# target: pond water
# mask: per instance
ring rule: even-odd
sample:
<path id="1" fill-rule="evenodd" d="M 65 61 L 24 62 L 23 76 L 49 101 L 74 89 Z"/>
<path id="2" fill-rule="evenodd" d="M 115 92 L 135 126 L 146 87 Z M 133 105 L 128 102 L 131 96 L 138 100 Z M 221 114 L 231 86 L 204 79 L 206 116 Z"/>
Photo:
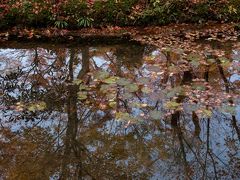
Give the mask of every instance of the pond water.
<path id="1" fill-rule="evenodd" d="M 168 48 L 160 50 L 154 47 L 135 44 L 95 45 L 85 45 L 25 43 L 8 42 L 0 45 L 0 119 L 0 179 L 121 179 L 240 179 L 240 108 L 239 104 L 240 66 L 240 48 L 234 44 L 203 43 L 199 46 L 209 47 L 209 51 L 196 52 L 184 52 L 180 49 L 172 49 Z"/>

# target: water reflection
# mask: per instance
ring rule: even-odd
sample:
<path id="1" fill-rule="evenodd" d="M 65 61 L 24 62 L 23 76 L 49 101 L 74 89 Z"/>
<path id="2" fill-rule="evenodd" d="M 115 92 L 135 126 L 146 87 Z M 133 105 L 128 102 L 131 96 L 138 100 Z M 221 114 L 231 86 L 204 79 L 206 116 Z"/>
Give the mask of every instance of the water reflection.
<path id="1" fill-rule="evenodd" d="M 216 46 L 204 54 L 190 53 L 186 54 L 180 50 L 174 50 L 167 49 L 160 51 L 152 47 L 129 44 L 112 45 L 63 47 L 59 45 L 40 44 L 14 44 L 0 48 L 1 115 L 1 136 L 0 143 L 1 147 L 0 173 L 2 178 L 13 179 L 160 179 L 239 179 L 240 154 L 239 149 L 240 136 L 239 121 L 239 50 L 228 48 L 226 56 L 216 56 Z"/>

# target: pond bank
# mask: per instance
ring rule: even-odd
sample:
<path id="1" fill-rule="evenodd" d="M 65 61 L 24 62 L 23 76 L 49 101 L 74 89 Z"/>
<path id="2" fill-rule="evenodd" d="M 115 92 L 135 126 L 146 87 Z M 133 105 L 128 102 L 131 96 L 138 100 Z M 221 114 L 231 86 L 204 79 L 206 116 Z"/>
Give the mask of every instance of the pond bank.
<path id="1" fill-rule="evenodd" d="M 42 41 L 65 42 L 77 42 L 82 43 L 103 42 L 107 43 L 125 41 L 137 41 L 143 43 L 148 43 L 160 46 L 168 44 L 176 43 L 176 40 L 183 41 L 193 41 L 201 39 L 218 40 L 223 41 L 236 40 L 240 34 L 236 27 L 236 23 L 229 23 L 221 24 L 211 22 L 213 23 L 206 23 L 201 25 L 183 24 L 173 24 L 165 26 L 134 27 L 119 27 L 117 26 L 113 27 L 111 26 L 99 28 L 85 28 L 78 30 L 68 30 L 53 28 L 43 28 L 35 29 L 19 28 L 15 27 L 11 29 L 5 30 L 0 31 L 0 41 L 4 42 L 8 40 L 27 41 Z"/>

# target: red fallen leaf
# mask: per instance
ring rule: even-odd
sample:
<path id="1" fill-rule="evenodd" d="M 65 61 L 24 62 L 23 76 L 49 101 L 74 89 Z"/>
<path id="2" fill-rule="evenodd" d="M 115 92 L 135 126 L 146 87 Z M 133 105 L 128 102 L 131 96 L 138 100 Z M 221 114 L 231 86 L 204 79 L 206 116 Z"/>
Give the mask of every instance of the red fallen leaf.
<path id="1" fill-rule="evenodd" d="M 60 30 L 59 34 L 62 36 L 66 35 L 68 32 L 68 30 Z"/>
<path id="2" fill-rule="evenodd" d="M 118 31 L 116 30 L 121 30 L 122 28 L 118 26 L 114 26 L 113 29 L 113 30 Z"/>
<path id="3" fill-rule="evenodd" d="M 46 36 L 51 37 L 52 34 L 48 28 L 47 30 L 46 30 L 43 32 Z"/>
<path id="4" fill-rule="evenodd" d="M 28 35 L 28 39 L 29 39 L 33 38 L 34 34 L 34 32 L 32 30 Z"/>

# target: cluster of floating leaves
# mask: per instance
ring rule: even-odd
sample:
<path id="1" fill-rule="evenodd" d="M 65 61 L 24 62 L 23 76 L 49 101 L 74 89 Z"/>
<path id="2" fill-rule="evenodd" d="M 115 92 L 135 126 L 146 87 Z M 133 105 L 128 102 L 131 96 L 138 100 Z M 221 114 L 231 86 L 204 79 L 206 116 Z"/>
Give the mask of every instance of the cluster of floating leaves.
<path id="1" fill-rule="evenodd" d="M 162 59 L 160 55 L 147 57 L 141 71 L 145 75 L 141 76 L 132 76 L 126 73 L 119 76 L 105 70 L 96 70 L 88 74 L 91 78 L 89 85 L 81 80 L 77 80 L 73 83 L 79 86 L 78 98 L 86 104 L 96 108 L 97 107 L 102 110 L 110 110 L 115 116 L 117 120 L 125 121 L 128 123 L 145 122 L 150 119 L 156 120 L 160 120 L 172 115 L 177 111 L 194 111 L 200 117 L 211 117 L 214 111 L 219 111 L 234 115 L 237 101 L 239 98 L 238 81 L 231 83 L 220 79 L 202 79 L 203 72 L 201 71 L 208 69 L 208 73 L 216 73 L 218 66 L 222 68 L 227 73 L 233 72 L 239 74 L 239 69 L 234 65 L 234 61 L 229 60 L 221 56 L 208 58 L 202 56 L 194 53 L 187 55 L 168 49 L 164 52 L 169 53 L 165 56 L 170 56 L 171 60 Z M 193 68 L 201 75 L 192 74 L 193 78 L 187 83 L 182 83 L 184 74 L 188 71 L 194 73 Z M 226 88 L 231 88 L 232 91 L 226 92 Z M 171 81 L 166 81 L 166 75 Z"/>
<path id="2" fill-rule="evenodd" d="M 12 107 L 14 109 L 19 112 L 24 111 L 28 111 L 32 112 L 41 111 L 45 110 L 47 106 L 45 102 L 43 101 L 39 101 L 37 102 L 33 102 L 29 103 L 19 102 L 16 103 L 16 106 Z"/>

